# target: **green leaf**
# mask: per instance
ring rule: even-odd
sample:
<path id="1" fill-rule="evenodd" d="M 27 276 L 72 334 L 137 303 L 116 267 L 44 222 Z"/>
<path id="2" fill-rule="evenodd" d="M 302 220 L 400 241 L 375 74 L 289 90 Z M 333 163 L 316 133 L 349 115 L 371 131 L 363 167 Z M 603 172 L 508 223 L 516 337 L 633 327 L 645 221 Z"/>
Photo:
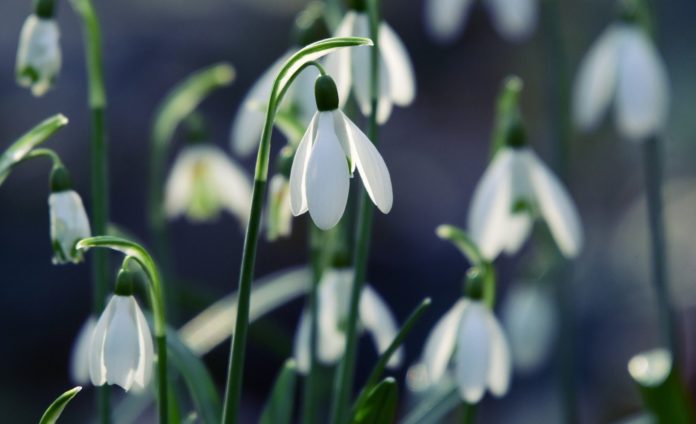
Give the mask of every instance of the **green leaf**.
<path id="1" fill-rule="evenodd" d="M 293 414 L 294 398 L 297 376 L 295 360 L 289 359 L 285 363 L 277 378 L 270 396 L 265 406 L 260 420 L 260 424 L 290 424 L 293 420 Z"/>
<path id="2" fill-rule="evenodd" d="M 366 383 L 356 401 L 353 410 L 357 413 L 363 406 L 369 396 L 370 392 L 381 376 L 391 357 L 403 343 L 405 339 L 412 329 L 416 322 L 420 319 L 423 314 L 430 306 L 431 302 L 431 298 L 426 298 L 421 303 L 411 314 L 402 327 L 392 342 L 382 355 L 373 369 Z"/>
<path id="3" fill-rule="evenodd" d="M 353 424 L 387 424 L 395 422 L 396 413 L 398 402 L 398 386 L 395 380 L 391 377 L 387 377 L 370 391 L 361 407 L 356 411 L 352 421 Z"/>
<path id="4" fill-rule="evenodd" d="M 491 143 L 491 158 L 493 158 L 499 149 L 506 145 L 509 131 L 514 124 L 518 123 L 520 119 L 519 104 L 519 99 L 523 86 L 522 80 L 516 76 L 509 76 L 504 82 L 496 104 L 496 118 Z"/>
<path id="5" fill-rule="evenodd" d="M 62 413 L 67 404 L 82 390 L 82 386 L 78 386 L 74 388 L 67 391 L 58 397 L 46 410 L 40 420 L 39 424 L 55 424 Z"/>
<path id="6" fill-rule="evenodd" d="M 217 424 L 221 421 L 220 411 L 222 410 L 221 403 L 215 384 L 202 360 L 198 357 L 184 344 L 180 340 L 175 331 L 168 329 L 167 334 L 168 356 L 171 365 L 179 371 L 185 382 L 192 400 L 197 412 L 198 418 L 205 424 Z"/>
<path id="7" fill-rule="evenodd" d="M 462 403 L 461 399 L 456 386 L 452 380 L 447 380 L 436 387 L 422 400 L 415 406 L 401 422 L 403 424 L 433 424 L 441 422 L 442 418 Z"/>
<path id="8" fill-rule="evenodd" d="M 68 123 L 68 119 L 63 114 L 57 114 L 45 120 L 26 133 L 11 145 L 0 157 L 0 186 L 12 170 L 13 166 L 20 162 L 31 150 L 45 141 L 57 131 Z"/>

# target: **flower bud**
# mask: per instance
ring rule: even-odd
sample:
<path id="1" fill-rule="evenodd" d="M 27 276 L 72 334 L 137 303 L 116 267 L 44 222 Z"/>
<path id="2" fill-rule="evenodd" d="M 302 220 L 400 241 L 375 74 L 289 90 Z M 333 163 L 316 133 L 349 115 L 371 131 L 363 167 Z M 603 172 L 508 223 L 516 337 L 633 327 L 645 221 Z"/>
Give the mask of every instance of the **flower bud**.
<path id="1" fill-rule="evenodd" d="M 54 19 L 32 14 L 27 18 L 21 31 L 16 64 L 16 75 L 17 83 L 21 86 L 30 88 L 34 96 L 42 96 L 53 84 L 61 68 L 61 51 L 59 41 L 59 29 Z"/>

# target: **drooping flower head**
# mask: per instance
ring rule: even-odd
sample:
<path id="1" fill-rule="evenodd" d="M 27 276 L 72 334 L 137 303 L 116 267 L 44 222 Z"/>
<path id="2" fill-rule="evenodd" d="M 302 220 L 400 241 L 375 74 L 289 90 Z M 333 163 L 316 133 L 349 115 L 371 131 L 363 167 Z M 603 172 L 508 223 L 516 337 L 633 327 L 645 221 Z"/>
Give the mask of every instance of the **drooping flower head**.
<path id="1" fill-rule="evenodd" d="M 377 43 L 379 47 L 379 93 L 377 111 L 377 121 L 381 124 L 387 121 L 391 113 L 393 104 L 404 107 L 411 104 L 415 96 L 416 87 L 413 66 L 403 43 L 395 32 L 385 21 L 379 23 Z M 370 84 L 371 62 L 369 49 L 343 49 L 326 58 L 326 70 L 335 78 L 342 106 L 347 101 L 352 86 L 357 102 L 363 115 L 368 116 L 371 112 Z M 335 33 L 336 37 L 354 36 L 359 37 L 370 37 L 369 18 L 364 0 L 350 0 L 349 5 L 350 9 L 345 15 Z"/>
<path id="2" fill-rule="evenodd" d="M 348 318 L 350 293 L 353 282 L 354 271 L 350 269 L 338 269 L 330 268 L 324 274 L 318 288 L 318 309 L 317 360 L 325 364 L 335 364 L 341 359 L 344 353 L 346 344 L 345 323 Z M 361 327 L 369 332 L 379 353 L 383 353 L 389 346 L 396 336 L 398 330 L 395 318 L 384 301 L 371 286 L 365 284 L 361 293 L 359 307 L 359 320 Z M 310 337 L 311 321 L 309 311 L 303 311 L 295 338 L 294 349 L 294 355 L 300 372 L 307 373 L 310 368 Z M 386 366 L 393 368 L 400 365 L 404 351 L 400 348 L 391 358 Z"/>
<path id="3" fill-rule="evenodd" d="M 388 170 L 384 161 L 375 147 L 365 135 L 338 107 L 339 102 L 336 86 L 331 77 L 327 75 L 317 78 L 315 87 L 317 111 L 313 117 L 296 151 L 290 174 L 290 198 L 292 213 L 297 216 L 309 211 L 313 221 L 321 229 L 326 230 L 335 226 L 343 215 L 348 197 L 349 181 L 356 168 L 360 174 L 364 186 L 370 198 L 380 211 L 386 214 L 391 210 L 393 199 L 392 187 Z"/>
<path id="4" fill-rule="evenodd" d="M 196 143 L 183 148 L 176 159 L 168 177 L 165 188 L 165 211 L 170 220 L 184 214 L 192 222 L 200 222 L 213 220 L 217 218 L 221 210 L 226 210 L 239 219 L 243 226 L 248 220 L 251 201 L 251 184 L 243 169 L 229 158 L 224 151 L 210 143 Z"/>
<path id="5" fill-rule="evenodd" d="M 640 141 L 657 134 L 665 127 L 669 105 L 669 81 L 666 67 L 655 46 L 643 27 L 638 24 L 633 16 L 625 15 L 621 21 L 613 24 L 603 32 L 582 61 L 575 82 L 573 104 L 573 115 L 575 123 L 581 130 L 591 131 L 599 125 L 609 106 L 613 103 L 615 124 L 620 134 L 630 140 Z"/>
<path id="6" fill-rule="evenodd" d="M 510 41 L 522 41 L 528 39 L 535 30 L 538 12 L 538 0 L 481 0 L 489 11 L 495 28 L 501 36 Z M 476 0 L 426 0 L 424 17 L 428 31 L 433 38 L 444 43 L 452 42 L 463 32 L 470 11 Z"/>
<path id="7" fill-rule="evenodd" d="M 81 197 L 73 190 L 67 170 L 62 165 L 54 167 L 51 176 L 51 192 L 49 199 L 50 232 L 53 250 L 53 264 L 78 263 L 83 260 L 83 254 L 74 247 L 79 240 L 92 236 L 89 221 Z"/>
<path id="8" fill-rule="evenodd" d="M 251 87 L 242 101 L 233 121 L 230 132 L 230 139 L 232 150 L 240 156 L 247 156 L 251 154 L 259 143 L 265 119 L 266 108 L 275 78 L 287 60 L 301 48 L 314 42 L 326 38 L 329 34 L 323 15 L 323 9 L 321 3 L 311 3 L 308 7 L 298 15 L 293 29 L 292 44 L 288 50 L 269 67 Z M 296 134 L 296 127 L 305 128 L 309 123 L 315 110 L 313 91 L 314 82 L 319 73 L 314 67 L 308 67 L 301 72 L 286 93 L 280 105 L 277 116 L 276 125 L 288 138 L 290 143 L 296 143 L 302 133 Z"/>
<path id="9" fill-rule="evenodd" d="M 16 60 L 16 76 L 18 85 L 31 88 L 33 96 L 42 96 L 53 84 L 61 68 L 61 51 L 59 41 L 60 36 L 58 27 L 53 16 L 54 10 L 53 1 L 38 1 L 35 12 L 26 19 L 21 31 Z"/>
<path id="10" fill-rule="evenodd" d="M 151 380 L 153 364 L 153 346 L 151 333 L 146 320 L 132 293 L 133 275 L 126 269 L 122 269 L 119 273 L 115 294 L 111 298 L 99 319 L 93 333 L 89 355 L 89 370 L 92 383 L 96 386 L 117 384 L 128 392 L 131 388 L 138 391 L 145 389 Z"/>

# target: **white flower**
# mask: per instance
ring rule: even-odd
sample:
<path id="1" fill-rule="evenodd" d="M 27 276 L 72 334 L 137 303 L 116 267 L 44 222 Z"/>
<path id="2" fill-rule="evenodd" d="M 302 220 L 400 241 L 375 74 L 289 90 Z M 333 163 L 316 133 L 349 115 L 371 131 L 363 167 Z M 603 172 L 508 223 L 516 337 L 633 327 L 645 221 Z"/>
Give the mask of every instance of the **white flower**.
<path id="1" fill-rule="evenodd" d="M 241 168 L 236 164 L 219 148 L 211 144 L 200 143 L 186 147 L 179 153 L 167 180 L 165 190 L 165 210 L 168 217 L 172 219 L 184 214 L 192 221 L 199 222 L 216 219 L 221 209 L 225 209 L 238 218 L 244 226 L 249 218 L 251 199 L 251 183 Z"/>
<path id="2" fill-rule="evenodd" d="M 152 375 L 153 359 L 153 348 L 152 337 L 147 322 L 134 297 L 128 296 L 113 295 L 99 319 L 94 330 L 89 355 L 89 369 L 92 383 L 96 386 L 117 384 L 127 391 L 131 389 L 142 390 L 148 385 Z"/>
<path id="3" fill-rule="evenodd" d="M 259 144 L 266 115 L 266 110 L 274 81 L 285 62 L 300 48 L 292 48 L 272 64 L 252 86 L 243 100 L 234 118 L 230 132 L 230 140 L 233 151 L 240 156 L 249 156 Z M 312 67 L 308 67 L 301 72 L 287 91 L 280 106 L 279 115 L 289 111 L 293 112 L 300 121 L 302 126 L 306 126 L 309 122 L 315 109 L 313 91 L 314 81 L 319 74 L 317 70 Z"/>
<path id="4" fill-rule="evenodd" d="M 444 375 L 453 356 L 457 372 L 455 376 L 461 398 L 469 403 L 478 403 L 487 389 L 497 397 L 505 395 L 509 386 L 511 367 L 509 348 L 504 334 L 499 323 L 487 306 L 480 301 L 461 299 L 436 324 L 426 341 L 422 358 L 430 384 L 437 383 Z"/>
<path id="5" fill-rule="evenodd" d="M 312 219 L 319 228 L 325 230 L 334 227 L 343 215 L 348 197 L 350 178 L 356 167 L 360 173 L 364 187 L 375 205 L 385 214 L 391 210 L 393 199 L 392 186 L 388 170 L 384 161 L 375 147 L 360 129 L 339 109 L 329 111 L 320 111 L 315 114 L 297 149 L 292 165 L 290 177 L 290 196 L 292 213 L 296 216 L 303 214 L 308 210 Z"/>
<path id="6" fill-rule="evenodd" d="M 504 250 L 508 255 L 516 253 L 530 234 L 535 214 L 545 220 L 562 254 L 570 258 L 577 256 L 583 244 L 583 237 L 580 219 L 572 200 L 557 177 L 547 168 L 530 148 L 505 146 L 498 151 L 476 187 L 468 217 L 468 226 L 470 234 L 476 242 L 485 258 L 492 261 Z"/>
<path id="7" fill-rule="evenodd" d="M 398 36 L 386 22 L 380 22 L 378 38 L 380 57 L 379 69 L 380 75 L 377 121 L 381 124 L 387 121 L 391 113 L 392 105 L 405 106 L 411 104 L 415 96 L 415 80 L 413 66 L 404 45 Z M 335 79 L 342 105 L 347 101 L 352 86 L 355 97 L 363 115 L 368 116 L 371 112 L 370 86 L 371 62 L 371 54 L 370 49 L 341 49 L 326 59 L 326 69 Z M 369 20 L 367 13 L 355 11 L 348 11 L 335 33 L 335 37 L 370 37 Z"/>
<path id="8" fill-rule="evenodd" d="M 346 343 L 345 326 L 349 311 L 349 302 L 354 273 L 352 269 L 327 269 L 318 287 L 318 309 L 317 360 L 325 364 L 333 364 L 338 362 L 343 355 Z M 370 332 L 378 353 L 383 353 L 389 346 L 398 332 L 395 319 L 384 301 L 369 285 L 365 285 L 362 290 L 359 306 L 359 317 L 361 326 Z M 310 327 L 311 323 L 309 311 L 304 311 L 299 322 L 294 344 L 294 355 L 300 372 L 307 373 L 310 368 Z M 400 347 L 391 358 L 387 365 L 391 368 L 399 366 L 403 356 L 403 351 Z"/>
<path id="9" fill-rule="evenodd" d="M 667 118 L 669 98 L 669 83 L 666 68 L 652 42 L 641 28 L 634 24 L 619 23 L 610 25 L 591 48 L 581 63 L 574 87 L 574 121 L 581 130 L 591 130 L 597 127 L 610 103 L 614 101 L 614 116 L 619 132 L 628 139 L 641 140 L 656 134 L 664 127 Z"/>
<path id="10" fill-rule="evenodd" d="M 290 205 L 290 190 L 288 178 L 281 174 L 276 174 L 271 179 L 269 186 L 268 212 L 266 218 L 267 226 L 266 230 L 267 240 L 272 241 L 282 237 L 286 237 L 291 234 L 292 226 L 292 213 Z"/>
<path id="11" fill-rule="evenodd" d="M 54 254 L 53 259 L 53 264 L 62 264 L 70 262 L 75 263 L 80 263 L 83 259 L 83 254 L 75 249 L 76 243 L 80 240 L 91 236 L 91 231 L 89 221 L 82 201 L 79 195 L 73 190 L 64 190 L 51 193 L 49 199 L 50 231 Z"/>
<path id="12" fill-rule="evenodd" d="M 525 373 L 530 373 L 538 369 L 549 356 L 557 331 L 557 313 L 552 299 L 549 292 L 540 287 L 536 287 L 529 284 L 514 285 L 504 300 L 501 309 L 501 316 L 504 327 L 508 335 L 515 369 Z"/>
<path id="13" fill-rule="evenodd" d="M 51 87 L 61 68 L 61 51 L 59 41 L 59 29 L 54 19 L 48 18 L 42 18 L 32 14 L 26 20 L 21 31 L 16 62 L 16 75 L 18 84 L 24 87 L 30 87 L 34 96 L 41 96 Z"/>
<path id="14" fill-rule="evenodd" d="M 536 27 L 538 11 L 538 0 L 482 0 L 489 10 L 496 30 L 505 38 L 511 41 L 521 41 L 530 37 Z M 432 37 L 441 42 L 451 42 L 459 36 L 464 28 L 474 0 L 427 0 L 425 4 L 425 13 L 426 27 Z"/>
<path id="15" fill-rule="evenodd" d="M 90 379 L 89 368 L 89 356 L 92 338 L 96 324 L 96 319 L 91 315 L 85 322 L 81 328 L 76 338 L 71 352 L 70 369 L 70 373 L 73 383 L 81 385 L 88 383 Z"/>

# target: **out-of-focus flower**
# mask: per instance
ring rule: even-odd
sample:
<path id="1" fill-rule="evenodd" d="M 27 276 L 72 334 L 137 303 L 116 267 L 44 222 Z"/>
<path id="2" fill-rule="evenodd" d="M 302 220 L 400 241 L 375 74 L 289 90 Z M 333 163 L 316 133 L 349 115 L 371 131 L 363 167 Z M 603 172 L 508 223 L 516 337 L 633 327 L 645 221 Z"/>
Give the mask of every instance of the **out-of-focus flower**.
<path id="1" fill-rule="evenodd" d="M 153 365 L 153 345 L 150 330 L 143 314 L 133 296 L 122 296 L 117 294 L 112 296 L 97 323 L 92 337 L 89 355 L 89 370 L 92 383 L 96 386 L 117 384 L 127 391 L 132 388 L 139 391 L 144 389 L 149 383 L 151 378 Z"/>
<path id="2" fill-rule="evenodd" d="M 30 88 L 33 96 L 42 96 L 51 88 L 61 68 L 61 50 L 59 42 L 59 29 L 53 17 L 42 17 L 32 14 L 26 20 L 21 31 L 16 62 L 16 76 L 17 82 L 20 86 Z"/>
<path id="3" fill-rule="evenodd" d="M 198 143 L 186 147 L 180 152 L 167 179 L 165 190 L 165 210 L 168 217 L 172 219 L 184 214 L 192 221 L 197 222 L 215 220 L 223 208 L 239 219 L 243 226 L 248 220 L 251 201 L 251 183 L 242 169 L 235 163 L 220 149 L 212 144 L 204 143 Z"/>
<path id="4" fill-rule="evenodd" d="M 468 217 L 469 232 L 486 258 L 492 261 L 504 250 L 508 255 L 516 253 L 530 234 L 535 215 L 545 220 L 562 254 L 570 258 L 577 256 L 583 244 L 582 227 L 578 213 L 571 198 L 557 177 L 547 168 L 530 148 L 525 146 L 505 146 L 498 151 L 476 187 Z"/>
<path id="5" fill-rule="evenodd" d="M 328 75 L 317 78 L 316 87 L 317 112 L 314 116 L 297 149 L 290 173 L 290 197 L 292 213 L 297 216 L 309 211 L 313 221 L 322 230 L 330 229 L 338 223 L 344 212 L 348 196 L 350 178 L 357 166 L 368 195 L 381 212 L 388 213 L 391 209 L 393 201 L 392 185 L 386 164 L 375 147 L 367 137 L 338 107 L 338 96 L 334 82 Z"/>
<path id="6" fill-rule="evenodd" d="M 536 27 L 538 11 L 538 0 L 483 0 L 483 4 L 488 8 L 496 30 L 505 38 L 511 41 L 523 41 L 531 36 Z M 444 43 L 452 42 L 460 35 L 464 28 L 471 8 L 474 4 L 474 0 L 425 0 L 425 17 L 426 27 L 433 38 Z"/>
<path id="7" fill-rule="evenodd" d="M 669 97 L 669 83 L 666 68 L 653 43 L 638 24 L 622 22 L 614 24 L 607 28 L 591 48 L 581 63 L 576 79 L 574 88 L 573 111 L 574 121 L 579 128 L 586 131 L 596 128 L 612 101 L 614 102 L 614 118 L 619 132 L 626 138 L 639 141 L 654 135 L 662 130 L 667 120 Z"/>
<path id="8" fill-rule="evenodd" d="M 439 320 L 426 340 L 422 360 L 426 370 L 428 382 L 433 385 L 442 379 L 453 356 L 456 370 L 455 377 L 462 399 L 469 403 L 478 403 L 487 389 L 494 395 L 498 397 L 505 395 L 508 390 L 511 372 L 511 362 L 509 348 L 503 331 L 495 316 L 482 301 L 462 298 Z"/>
<path id="9" fill-rule="evenodd" d="M 509 340 L 514 365 L 516 370 L 523 373 L 531 373 L 538 369 L 549 356 L 557 331 L 557 312 L 550 294 L 541 287 L 532 286 L 528 283 L 514 285 L 504 300 L 501 307 L 501 318 Z"/>
<path id="10" fill-rule="evenodd" d="M 281 237 L 287 237 L 291 234 L 292 226 L 292 211 L 290 205 L 290 187 L 288 178 L 281 174 L 276 174 L 271 179 L 269 184 L 268 203 L 268 213 L 266 219 L 267 224 L 266 233 L 267 240 L 273 241 Z"/>
<path id="11" fill-rule="evenodd" d="M 352 288 L 354 271 L 350 269 L 327 269 L 318 287 L 318 305 L 317 360 L 325 364 L 333 364 L 339 361 L 344 353 L 346 341 L 345 328 L 345 323 L 348 317 L 350 293 Z M 382 353 L 387 349 L 397 334 L 398 330 L 395 319 L 385 302 L 369 285 L 365 285 L 362 289 L 359 306 L 359 313 L 360 325 L 370 333 L 378 352 Z M 304 311 L 299 322 L 294 344 L 294 355 L 300 372 L 305 373 L 310 370 L 310 339 L 311 321 L 309 311 Z M 403 356 L 403 351 L 400 347 L 387 364 L 391 368 L 399 366 Z"/>
<path id="12" fill-rule="evenodd" d="M 381 124 L 387 121 L 391 113 L 392 105 L 407 106 L 413 102 L 416 89 L 413 67 L 405 46 L 393 29 L 385 22 L 379 22 L 378 44 L 380 53 L 379 66 L 379 93 L 377 115 L 377 121 Z M 368 116 L 371 112 L 372 107 L 370 93 L 371 77 L 371 57 L 370 49 L 343 49 L 327 57 L 326 62 L 326 70 L 335 78 L 342 104 L 347 101 L 352 86 L 355 97 L 363 115 Z M 335 37 L 370 37 L 369 18 L 362 1 L 356 1 L 355 9 L 347 12 L 335 33 Z"/>
<path id="13" fill-rule="evenodd" d="M 53 170 L 51 177 L 51 192 L 49 199 L 50 232 L 53 249 L 53 264 L 78 263 L 83 260 L 83 253 L 75 249 L 76 243 L 80 240 L 91 236 L 90 224 L 81 198 L 71 187 L 70 179 L 64 167 L 60 166 Z"/>
<path id="14" fill-rule="evenodd" d="M 96 319 L 91 315 L 85 322 L 81 328 L 76 338 L 71 352 L 70 375 L 74 384 L 84 385 L 90 381 L 89 366 L 89 356 L 92 338 L 96 324 Z"/>

